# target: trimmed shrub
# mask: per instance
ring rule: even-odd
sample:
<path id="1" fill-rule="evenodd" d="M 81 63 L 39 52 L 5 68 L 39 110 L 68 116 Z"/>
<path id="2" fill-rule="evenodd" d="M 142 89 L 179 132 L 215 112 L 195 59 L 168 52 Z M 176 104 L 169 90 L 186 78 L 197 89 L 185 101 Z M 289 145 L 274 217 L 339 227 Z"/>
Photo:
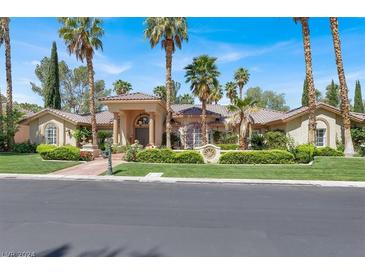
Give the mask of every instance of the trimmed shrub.
<path id="1" fill-rule="evenodd" d="M 199 152 L 195 151 L 185 151 L 183 152 L 175 152 L 174 155 L 174 162 L 177 163 L 181 163 L 198 164 L 203 164 L 204 162 L 204 160 L 202 156 Z"/>
<path id="2" fill-rule="evenodd" d="M 70 146 L 61 146 L 63 147 L 58 147 L 52 150 L 46 151 L 41 152 L 40 154 L 43 159 L 48 160 L 63 160 L 78 161 L 80 158 L 80 149 L 76 147 Z"/>
<path id="3" fill-rule="evenodd" d="M 335 149 L 334 149 L 330 147 L 321 147 L 319 148 L 315 148 L 314 155 L 315 156 L 344 156 L 344 153 Z"/>
<path id="4" fill-rule="evenodd" d="M 267 149 L 272 149 L 287 150 L 288 138 L 283 132 L 279 131 L 269 131 L 265 133 L 264 134 L 264 144 L 265 144 L 264 148 Z"/>
<path id="5" fill-rule="evenodd" d="M 236 144 L 238 141 L 238 136 L 236 133 L 232 132 L 226 132 L 214 131 L 213 134 L 213 139 L 214 143 L 225 144 Z"/>
<path id="6" fill-rule="evenodd" d="M 168 149 L 146 149 L 137 153 L 137 157 L 136 157 L 138 162 L 158 163 L 173 163 L 174 161 L 174 153 L 172 150 Z"/>
<path id="7" fill-rule="evenodd" d="M 56 145 L 46 144 L 39 144 L 36 148 L 36 152 L 40 154 L 40 153 L 45 152 L 51 151 L 57 148 L 57 146 Z"/>
<path id="8" fill-rule="evenodd" d="M 257 151 L 246 151 L 232 152 L 228 152 L 222 155 L 219 160 L 219 164 L 289 164 L 294 162 L 294 156 L 290 152 L 282 150 L 261 150 Z"/>
<path id="9" fill-rule="evenodd" d="M 22 143 L 14 144 L 13 147 L 13 152 L 20 153 L 35 153 L 36 151 L 37 146 L 36 144 L 32 144 L 29 142 L 25 142 L 27 143 Z"/>
<path id="10" fill-rule="evenodd" d="M 361 157 L 365 157 L 365 145 L 361 145 L 359 149 L 359 154 Z"/>
<path id="11" fill-rule="evenodd" d="M 237 145 L 239 144 L 216 144 L 216 146 L 221 148 L 223 150 L 237 150 L 239 146 Z"/>
<path id="12" fill-rule="evenodd" d="M 136 143 L 132 145 L 131 145 L 126 148 L 126 152 L 124 156 L 124 160 L 127 161 L 131 162 L 132 160 L 133 162 L 137 161 L 137 156 L 138 152 L 142 150 L 142 145 Z"/>
<path id="13" fill-rule="evenodd" d="M 307 163 L 311 162 L 314 158 L 315 148 L 315 146 L 310 144 L 303 144 L 298 146 L 297 146 L 294 151 L 295 160 L 300 163 Z"/>

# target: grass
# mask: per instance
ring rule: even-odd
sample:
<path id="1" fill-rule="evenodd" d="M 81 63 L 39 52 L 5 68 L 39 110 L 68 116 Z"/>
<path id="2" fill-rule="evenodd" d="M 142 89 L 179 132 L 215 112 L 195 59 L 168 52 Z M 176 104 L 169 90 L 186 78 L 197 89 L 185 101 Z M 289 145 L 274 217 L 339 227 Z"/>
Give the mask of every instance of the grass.
<path id="1" fill-rule="evenodd" d="M 44 174 L 52 172 L 79 164 L 79 162 L 63 162 L 43 161 L 39 154 L 28 154 L 6 153 L 0 153 L 0 173 L 12 173 L 35 174 Z"/>
<path id="2" fill-rule="evenodd" d="M 287 179 L 310 180 L 334 180 L 343 181 L 347 180 L 354 181 L 365 181 L 365 158 L 322 157 L 317 157 L 312 165 L 301 165 L 297 164 L 281 165 L 228 165 L 206 164 L 202 165 L 186 164 L 159 164 L 137 163 L 125 163 L 118 166 L 114 169 L 115 175 L 122 176 L 144 176 L 151 172 L 163 172 L 163 177 L 202 178 L 224 178 L 247 179 Z"/>

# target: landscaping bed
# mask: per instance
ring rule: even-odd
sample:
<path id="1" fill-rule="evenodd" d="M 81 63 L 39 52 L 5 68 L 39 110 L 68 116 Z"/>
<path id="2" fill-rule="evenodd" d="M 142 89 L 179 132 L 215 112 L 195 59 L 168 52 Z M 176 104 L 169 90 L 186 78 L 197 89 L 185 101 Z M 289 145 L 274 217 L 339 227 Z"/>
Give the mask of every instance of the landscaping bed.
<path id="1" fill-rule="evenodd" d="M 124 163 L 114 168 L 115 175 L 120 176 L 144 176 L 151 172 L 162 172 L 164 177 L 195 178 L 216 178 L 239 179 L 284 179 L 312 180 L 365 181 L 365 158 L 324 157 L 316 157 L 312 165 L 293 164 L 273 165 L 236 165 L 232 164 L 228 165 L 216 164 L 196 165 L 198 164 L 178 164 L 138 163 Z"/>

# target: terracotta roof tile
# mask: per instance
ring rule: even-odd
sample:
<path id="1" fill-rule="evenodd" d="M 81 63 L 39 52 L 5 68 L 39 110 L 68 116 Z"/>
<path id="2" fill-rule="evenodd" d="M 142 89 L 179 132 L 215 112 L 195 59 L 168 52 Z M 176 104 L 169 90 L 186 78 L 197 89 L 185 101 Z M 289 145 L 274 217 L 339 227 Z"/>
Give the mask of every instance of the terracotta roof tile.
<path id="1" fill-rule="evenodd" d="M 103 97 L 98 100 L 102 101 L 116 101 L 135 100 L 161 100 L 161 98 L 156 96 L 140 92 L 137 92 L 133 93 L 125 94 L 113 96 Z"/>

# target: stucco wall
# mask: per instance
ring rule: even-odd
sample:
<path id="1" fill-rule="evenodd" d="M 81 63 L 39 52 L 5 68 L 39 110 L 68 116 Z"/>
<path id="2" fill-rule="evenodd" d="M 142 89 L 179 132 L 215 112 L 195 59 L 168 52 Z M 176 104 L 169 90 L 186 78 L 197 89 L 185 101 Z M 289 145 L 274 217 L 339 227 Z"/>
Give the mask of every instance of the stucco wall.
<path id="1" fill-rule="evenodd" d="M 23 143 L 28 141 L 29 139 L 29 130 L 30 130 L 28 125 L 19 125 L 18 131 L 16 133 L 14 137 L 15 143 Z"/>
<path id="2" fill-rule="evenodd" d="M 336 114 L 323 109 L 316 109 L 317 128 L 326 128 L 326 145 L 336 149 L 336 140 L 342 141 L 341 121 L 340 117 Z M 288 122 L 285 127 L 285 132 L 293 138 L 297 144 L 303 144 L 307 143 L 308 135 L 308 115 L 304 115 L 299 117 Z"/>
<path id="3" fill-rule="evenodd" d="M 52 123 L 56 125 L 57 129 L 57 145 L 71 145 L 76 146 L 76 139 L 72 135 L 77 126 L 68 122 L 53 115 L 49 114 L 46 114 L 30 122 L 29 129 L 30 127 L 29 134 L 29 138 L 31 142 L 36 144 L 45 143 L 45 129 L 48 124 Z"/>

